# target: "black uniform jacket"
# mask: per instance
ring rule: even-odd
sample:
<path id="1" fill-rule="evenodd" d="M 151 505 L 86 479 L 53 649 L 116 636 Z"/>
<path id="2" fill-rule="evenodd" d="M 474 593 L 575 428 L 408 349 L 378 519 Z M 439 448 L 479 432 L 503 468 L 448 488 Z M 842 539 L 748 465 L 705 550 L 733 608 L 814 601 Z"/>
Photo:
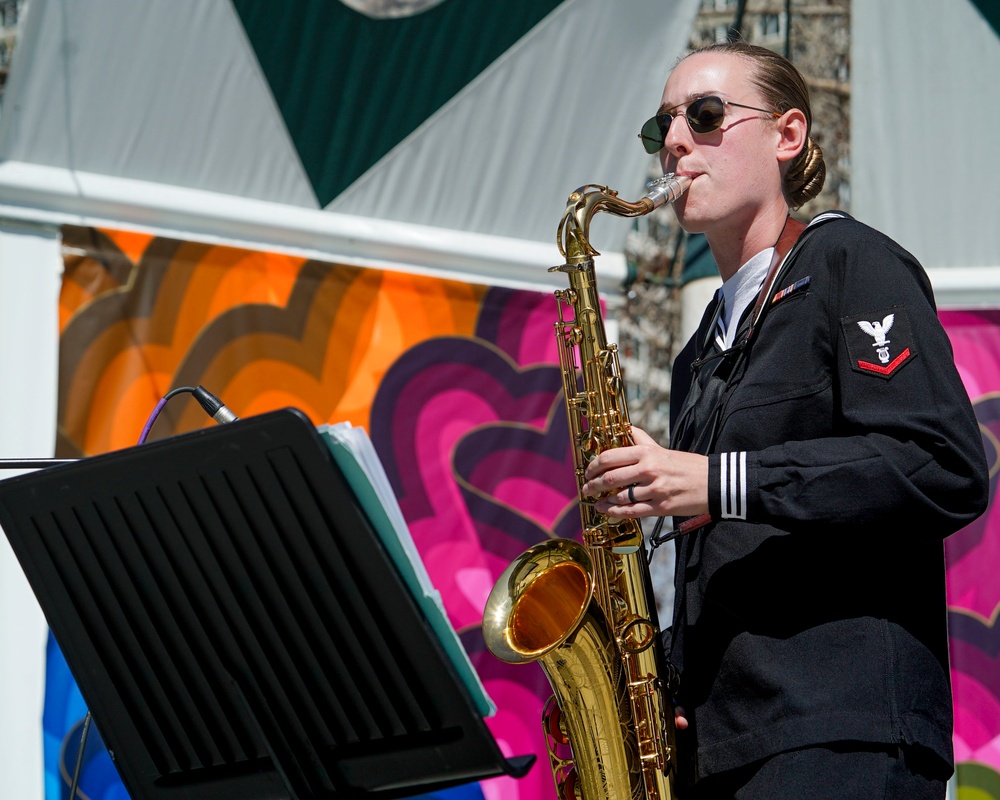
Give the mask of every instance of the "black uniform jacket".
<path id="1" fill-rule="evenodd" d="M 988 502 L 988 476 L 980 432 L 937 315 L 928 279 L 915 259 L 887 237 L 847 217 L 807 228 L 766 296 L 763 316 L 748 347 L 691 369 L 692 361 L 708 353 L 713 302 L 700 329 L 678 358 L 673 370 L 673 447 L 710 453 L 710 508 L 715 522 L 678 541 L 674 616 L 667 657 L 682 671 L 679 701 L 692 727 L 681 734 L 682 772 L 690 779 L 739 766 L 799 746 L 845 740 L 920 746 L 938 754 L 946 770 L 952 765 L 952 713 L 947 647 L 943 539 L 980 515 Z"/>

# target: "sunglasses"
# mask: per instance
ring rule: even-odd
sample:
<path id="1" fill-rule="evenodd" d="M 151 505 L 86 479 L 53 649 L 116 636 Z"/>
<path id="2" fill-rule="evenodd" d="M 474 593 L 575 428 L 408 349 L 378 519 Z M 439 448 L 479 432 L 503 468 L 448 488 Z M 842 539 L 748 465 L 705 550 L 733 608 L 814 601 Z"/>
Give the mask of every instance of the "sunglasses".
<path id="1" fill-rule="evenodd" d="M 778 112 L 724 100 L 717 96 L 711 95 L 696 99 L 687 106 L 684 115 L 692 131 L 699 134 L 705 134 L 718 130 L 722 125 L 725 118 L 726 105 L 754 110 L 769 114 L 776 118 L 782 117 Z M 666 135 L 672 122 L 677 115 L 667 112 L 661 112 L 645 122 L 638 135 L 647 153 L 654 154 L 663 149 Z"/>

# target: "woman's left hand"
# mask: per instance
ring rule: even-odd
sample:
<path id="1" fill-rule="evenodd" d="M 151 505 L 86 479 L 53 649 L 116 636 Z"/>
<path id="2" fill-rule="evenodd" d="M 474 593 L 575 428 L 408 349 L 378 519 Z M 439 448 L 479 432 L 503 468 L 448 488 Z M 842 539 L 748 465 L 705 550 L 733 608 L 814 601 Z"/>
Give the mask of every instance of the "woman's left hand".
<path id="1" fill-rule="evenodd" d="M 612 518 L 631 518 L 653 516 L 696 516 L 708 512 L 708 458 L 702 455 L 663 448 L 641 429 L 632 427 L 634 445 L 605 450 L 588 464 L 582 494 L 596 498 L 595 510 Z"/>

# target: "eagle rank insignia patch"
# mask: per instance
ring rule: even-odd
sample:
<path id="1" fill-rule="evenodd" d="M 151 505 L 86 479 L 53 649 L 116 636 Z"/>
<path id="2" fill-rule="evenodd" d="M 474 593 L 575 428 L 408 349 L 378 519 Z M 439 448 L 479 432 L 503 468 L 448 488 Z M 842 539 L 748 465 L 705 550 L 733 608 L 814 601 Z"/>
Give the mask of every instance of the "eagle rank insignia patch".
<path id="1" fill-rule="evenodd" d="M 841 318 L 841 323 L 846 340 L 852 368 L 863 373 L 888 379 L 901 367 L 915 357 L 909 320 L 904 308 L 899 306 L 879 311 L 874 311 L 857 316 Z"/>

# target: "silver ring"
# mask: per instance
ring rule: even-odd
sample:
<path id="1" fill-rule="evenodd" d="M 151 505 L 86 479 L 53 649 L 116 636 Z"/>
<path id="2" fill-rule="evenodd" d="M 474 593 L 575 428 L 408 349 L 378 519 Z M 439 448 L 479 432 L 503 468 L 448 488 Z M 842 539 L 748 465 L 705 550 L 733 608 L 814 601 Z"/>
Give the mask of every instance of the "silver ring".
<path id="1" fill-rule="evenodd" d="M 631 504 L 635 504 L 637 501 L 634 494 L 634 489 L 636 485 L 635 483 L 628 485 L 628 497 Z"/>

